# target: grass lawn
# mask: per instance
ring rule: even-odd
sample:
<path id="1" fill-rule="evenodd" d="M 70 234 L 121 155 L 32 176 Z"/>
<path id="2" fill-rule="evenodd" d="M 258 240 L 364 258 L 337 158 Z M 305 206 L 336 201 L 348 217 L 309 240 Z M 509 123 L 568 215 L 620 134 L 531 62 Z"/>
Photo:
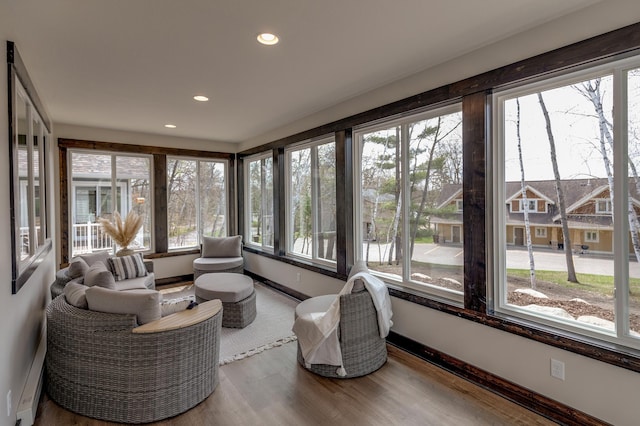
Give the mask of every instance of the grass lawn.
<path id="1" fill-rule="evenodd" d="M 612 296 L 614 287 L 613 276 L 576 273 L 579 283 L 574 283 L 567 281 L 567 273 L 562 271 L 536 271 L 536 279 L 539 280 L 549 282 L 569 288 L 574 289 L 591 291 L 605 295 Z M 630 294 L 632 298 L 640 300 L 640 278 L 630 278 Z M 507 269 L 507 275 L 528 279 L 529 277 L 529 270 L 521 269 Z"/>

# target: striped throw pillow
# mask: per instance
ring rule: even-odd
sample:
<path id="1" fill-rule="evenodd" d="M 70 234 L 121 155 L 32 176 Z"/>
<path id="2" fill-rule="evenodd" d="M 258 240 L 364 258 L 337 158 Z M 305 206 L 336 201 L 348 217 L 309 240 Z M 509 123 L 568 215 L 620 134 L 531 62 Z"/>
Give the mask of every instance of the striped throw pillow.
<path id="1" fill-rule="evenodd" d="M 119 281 L 127 279 L 146 276 L 147 275 L 147 271 L 143 261 L 142 254 L 136 253 L 132 255 L 119 257 L 111 257 L 107 260 L 108 266 L 116 281 Z"/>

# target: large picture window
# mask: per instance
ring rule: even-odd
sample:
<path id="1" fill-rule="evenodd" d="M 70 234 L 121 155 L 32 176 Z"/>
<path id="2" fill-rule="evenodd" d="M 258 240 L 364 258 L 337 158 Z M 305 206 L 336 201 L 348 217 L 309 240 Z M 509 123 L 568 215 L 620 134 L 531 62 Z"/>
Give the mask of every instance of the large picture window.
<path id="1" fill-rule="evenodd" d="M 587 336 L 600 338 L 636 348 L 640 348 L 640 244 L 638 218 L 640 211 L 640 177 L 637 170 L 640 165 L 640 63 L 627 60 L 496 93 L 494 99 L 496 123 L 493 166 L 497 192 L 493 207 L 495 213 L 494 236 L 499 252 L 495 254 L 496 312 L 519 316 L 538 323 L 550 325 Z M 537 210 L 508 209 L 510 201 L 527 197 L 532 190 L 544 195 L 548 208 L 546 214 L 528 214 Z M 550 232 L 544 244 L 536 244 L 530 230 L 545 227 Z M 545 298 L 562 301 L 562 307 L 550 307 Z"/>
<path id="2" fill-rule="evenodd" d="M 103 231 L 98 219 L 103 218 L 112 221 L 114 212 L 118 212 L 124 218 L 130 211 L 134 211 L 143 218 L 143 224 L 130 248 L 141 251 L 150 251 L 152 246 L 151 236 L 152 222 L 151 175 L 151 156 L 114 154 L 106 152 L 96 152 L 80 150 L 69 150 L 71 186 L 71 230 L 70 234 L 71 256 L 94 251 L 107 250 L 114 252 L 118 249 L 114 241 Z"/>
<path id="3" fill-rule="evenodd" d="M 386 280 L 460 302 L 463 292 L 462 140 L 462 114 L 460 104 L 359 128 L 354 135 L 357 152 L 354 156 L 354 173 L 357 178 L 355 208 L 357 220 L 356 231 L 356 256 L 366 261 L 370 269 L 383 276 Z"/>
<path id="4" fill-rule="evenodd" d="M 246 196 L 245 203 L 246 220 L 245 229 L 245 243 L 262 249 L 273 250 L 274 239 L 273 192 L 273 161 L 271 152 L 248 158 L 245 162 L 245 169 L 246 183 L 245 192 Z"/>
<path id="5" fill-rule="evenodd" d="M 333 136 L 298 145 L 286 151 L 287 163 L 286 179 L 287 185 L 287 253 L 291 255 L 306 258 L 318 263 L 328 263 L 334 265 L 336 260 L 336 163 L 335 140 Z"/>
<path id="6" fill-rule="evenodd" d="M 219 237 L 227 235 L 228 217 L 226 194 L 226 161 L 199 160 L 174 157 L 167 157 L 167 164 L 167 212 L 169 236 L 169 249 L 181 249 L 197 247 L 201 241 L 201 236 L 212 236 Z"/>

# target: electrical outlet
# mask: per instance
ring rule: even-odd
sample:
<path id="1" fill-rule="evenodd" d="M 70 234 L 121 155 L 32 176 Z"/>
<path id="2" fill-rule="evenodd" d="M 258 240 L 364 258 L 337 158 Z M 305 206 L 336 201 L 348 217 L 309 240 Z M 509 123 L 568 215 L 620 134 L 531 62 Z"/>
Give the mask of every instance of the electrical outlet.
<path id="1" fill-rule="evenodd" d="M 565 380 L 565 366 L 564 362 L 558 360 L 552 359 L 551 360 L 551 376 L 560 380 Z"/>
<path id="2" fill-rule="evenodd" d="M 6 397 L 7 412 L 7 416 L 9 416 L 11 415 L 12 407 L 12 392 L 13 391 L 9 390 Z"/>

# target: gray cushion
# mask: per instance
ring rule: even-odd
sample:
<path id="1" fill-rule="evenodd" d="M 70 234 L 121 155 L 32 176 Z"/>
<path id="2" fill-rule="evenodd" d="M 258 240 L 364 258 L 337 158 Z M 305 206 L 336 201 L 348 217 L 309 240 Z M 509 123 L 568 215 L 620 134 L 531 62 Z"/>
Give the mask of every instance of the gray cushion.
<path id="1" fill-rule="evenodd" d="M 83 277 L 88 270 L 89 266 L 83 258 L 79 257 L 74 257 L 70 262 L 67 271 L 67 277 L 71 279 L 77 278 L 79 277 Z"/>
<path id="2" fill-rule="evenodd" d="M 84 285 L 91 287 L 96 286 L 111 289 L 116 289 L 116 285 L 115 280 L 113 274 L 109 271 L 104 263 L 100 262 L 95 262 L 89 269 L 86 273 L 84 277 Z"/>
<path id="3" fill-rule="evenodd" d="M 92 266 L 93 264 L 97 262 L 101 262 L 106 264 L 106 261 L 109 257 L 109 252 L 107 251 L 98 251 L 100 252 L 95 252 L 79 255 L 78 257 L 82 258 L 88 265 L 88 266 Z"/>
<path id="4" fill-rule="evenodd" d="M 242 256 L 242 236 L 238 235 L 239 236 L 225 237 L 203 237 L 201 256 L 204 257 L 237 257 Z"/>
<path id="5" fill-rule="evenodd" d="M 86 290 L 86 296 L 89 309 L 94 311 L 118 314 L 133 314 L 137 316 L 137 320 L 139 324 L 144 324 L 160 318 L 161 316 L 160 302 L 162 295 L 157 291 L 148 289 L 144 290 L 119 291 L 98 287 L 92 287 Z"/>
<path id="6" fill-rule="evenodd" d="M 151 273 L 143 277 L 132 278 L 127 280 L 115 281 L 115 289 L 121 291 L 137 289 L 155 289 L 154 275 L 155 274 Z"/>
<path id="7" fill-rule="evenodd" d="M 69 282 L 64 288 L 63 292 L 66 299 L 68 303 L 78 308 L 87 309 L 88 307 L 86 296 L 86 290 L 90 287 L 74 282 Z"/>
<path id="8" fill-rule="evenodd" d="M 136 253 L 132 255 L 117 257 L 111 257 L 107 259 L 107 265 L 117 281 L 146 276 L 147 272 L 141 253 Z"/>
<path id="9" fill-rule="evenodd" d="M 220 299 L 223 303 L 233 303 L 238 302 L 250 296 L 254 292 L 253 280 L 249 277 L 241 274 L 231 273 L 219 273 L 215 274 L 206 274 L 198 277 L 195 283 L 195 292 L 196 296 L 206 300 Z"/>
<path id="10" fill-rule="evenodd" d="M 212 272 L 217 271 L 222 271 L 239 267 L 243 266 L 243 257 L 229 257 L 225 258 L 207 257 L 201 257 L 197 258 L 193 261 L 193 266 L 195 270 Z"/>

